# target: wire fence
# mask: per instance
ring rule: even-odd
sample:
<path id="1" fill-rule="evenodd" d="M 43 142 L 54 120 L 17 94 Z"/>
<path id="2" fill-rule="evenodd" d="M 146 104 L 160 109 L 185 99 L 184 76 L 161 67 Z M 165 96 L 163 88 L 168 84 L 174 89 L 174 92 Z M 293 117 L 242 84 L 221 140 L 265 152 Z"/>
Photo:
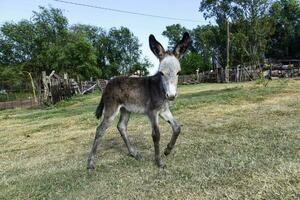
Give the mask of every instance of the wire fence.
<path id="1" fill-rule="evenodd" d="M 6 81 L 0 80 L 0 110 L 4 109 L 15 108 L 26 108 L 38 106 L 41 103 L 39 98 L 34 99 L 33 91 L 31 83 L 26 80 L 18 81 L 20 82 L 12 81 Z"/>

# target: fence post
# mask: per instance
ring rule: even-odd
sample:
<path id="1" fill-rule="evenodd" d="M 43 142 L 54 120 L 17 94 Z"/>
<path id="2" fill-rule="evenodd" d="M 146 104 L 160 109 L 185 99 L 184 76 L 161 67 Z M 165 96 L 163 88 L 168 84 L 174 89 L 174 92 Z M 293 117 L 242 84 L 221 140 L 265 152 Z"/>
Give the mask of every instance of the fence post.
<path id="1" fill-rule="evenodd" d="M 49 94 L 48 79 L 46 73 L 46 71 L 42 71 L 42 80 L 44 88 L 43 101 L 47 102 L 46 101 L 48 100 Z"/>
<path id="2" fill-rule="evenodd" d="M 36 90 L 32 76 L 30 72 L 27 72 L 29 75 L 31 82 L 34 99 L 34 101 L 37 102 L 37 99 L 35 90 Z"/>
<path id="3" fill-rule="evenodd" d="M 197 84 L 198 83 L 200 82 L 199 73 L 199 69 L 196 70 L 196 74 L 197 78 L 196 76 L 197 80 Z"/>

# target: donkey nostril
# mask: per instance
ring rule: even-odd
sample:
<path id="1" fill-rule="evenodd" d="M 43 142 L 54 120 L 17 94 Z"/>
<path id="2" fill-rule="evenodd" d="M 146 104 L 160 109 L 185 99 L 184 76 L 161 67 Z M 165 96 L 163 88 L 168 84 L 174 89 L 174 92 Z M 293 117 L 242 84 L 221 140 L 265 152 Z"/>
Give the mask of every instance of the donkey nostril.
<path id="1" fill-rule="evenodd" d="M 175 95 L 170 95 L 172 96 L 168 96 L 168 100 L 174 100 L 175 99 Z"/>

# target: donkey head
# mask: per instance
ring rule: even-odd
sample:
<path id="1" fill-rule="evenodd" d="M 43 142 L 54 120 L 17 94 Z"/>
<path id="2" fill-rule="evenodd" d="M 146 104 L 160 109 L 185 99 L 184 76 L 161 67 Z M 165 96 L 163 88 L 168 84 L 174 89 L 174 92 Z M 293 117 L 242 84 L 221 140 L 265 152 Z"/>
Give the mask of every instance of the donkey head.
<path id="1" fill-rule="evenodd" d="M 160 74 L 162 79 L 162 83 L 166 94 L 166 98 L 169 100 L 174 100 L 176 96 L 176 91 L 178 80 L 178 73 L 179 73 L 181 69 L 179 60 L 186 51 L 188 47 L 190 42 L 190 38 L 189 33 L 185 32 L 182 39 L 181 40 L 175 47 L 173 51 L 174 52 L 166 52 L 162 46 L 155 38 L 152 34 L 149 37 L 149 41 L 150 49 L 159 60 L 160 61 L 159 68 L 158 70 Z"/>

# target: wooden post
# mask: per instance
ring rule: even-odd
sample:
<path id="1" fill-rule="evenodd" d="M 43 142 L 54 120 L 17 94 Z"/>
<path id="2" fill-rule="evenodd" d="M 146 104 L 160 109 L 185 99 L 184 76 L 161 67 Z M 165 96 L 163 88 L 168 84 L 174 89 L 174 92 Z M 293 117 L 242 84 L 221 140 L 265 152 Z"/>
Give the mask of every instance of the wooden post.
<path id="1" fill-rule="evenodd" d="M 64 73 L 64 80 L 67 84 L 68 80 L 68 74 L 66 73 Z"/>
<path id="2" fill-rule="evenodd" d="M 45 71 L 42 71 L 42 80 L 44 88 L 43 100 L 46 101 L 47 101 L 49 94 L 49 90 L 47 78 L 46 73 Z"/>
<path id="3" fill-rule="evenodd" d="M 270 69 L 269 75 L 269 79 L 272 80 L 272 63 L 270 63 L 270 67 L 269 71 Z"/>
<path id="4" fill-rule="evenodd" d="M 224 68 L 220 67 L 222 68 L 217 68 L 217 82 L 220 83 L 221 83 L 223 78 L 222 77 L 222 69 Z"/>
<path id="5" fill-rule="evenodd" d="M 224 69 L 225 77 L 225 82 L 228 83 L 229 81 L 229 56 L 230 40 L 230 36 L 229 25 L 229 21 L 227 18 L 227 46 L 226 51 L 227 57 L 225 71 Z"/>
<path id="6" fill-rule="evenodd" d="M 200 82 L 199 73 L 199 69 L 196 70 L 196 74 L 197 78 L 196 76 L 197 80 L 197 84 L 198 83 Z"/>
<path id="7" fill-rule="evenodd" d="M 35 90 L 36 90 L 32 76 L 30 72 L 24 71 L 25 72 L 29 74 L 27 75 L 29 75 L 32 87 L 33 97 L 34 95 L 34 100 L 37 104 L 37 99 Z"/>
<path id="8" fill-rule="evenodd" d="M 239 64 L 236 68 L 236 82 L 239 82 Z"/>

